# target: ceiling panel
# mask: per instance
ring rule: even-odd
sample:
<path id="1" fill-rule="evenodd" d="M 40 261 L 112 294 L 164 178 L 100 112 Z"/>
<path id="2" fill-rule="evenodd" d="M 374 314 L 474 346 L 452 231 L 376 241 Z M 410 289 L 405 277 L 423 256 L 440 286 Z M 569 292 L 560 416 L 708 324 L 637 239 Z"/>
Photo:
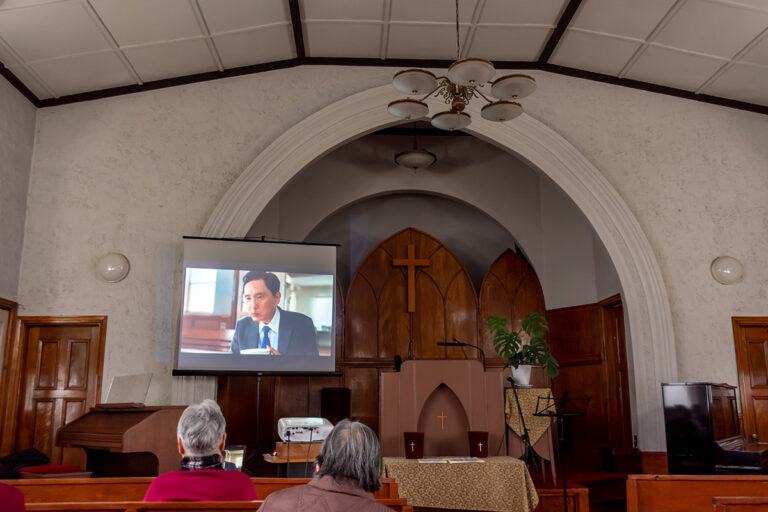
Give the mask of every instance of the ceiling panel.
<path id="1" fill-rule="evenodd" d="M 479 57 L 492 60 L 509 61 L 532 61 L 536 60 L 552 30 L 551 28 L 541 27 L 486 26 L 480 25 L 476 30 L 469 51 L 466 55 L 470 57 Z"/>
<path id="2" fill-rule="evenodd" d="M 668 86 L 690 91 L 695 91 L 721 67 L 728 61 L 707 56 L 682 52 L 659 46 L 652 45 L 647 48 L 637 60 L 626 75 L 627 78 Z"/>
<path id="3" fill-rule="evenodd" d="M 525 24 L 535 24 L 556 25 L 567 2 L 563 0 L 539 0 L 535 1 L 525 0 L 486 0 L 479 23 Z"/>
<path id="4" fill-rule="evenodd" d="M 118 56 L 116 52 L 98 52 L 100 53 L 84 54 L 69 58 L 35 62 L 30 65 L 52 89 L 56 96 L 60 96 L 126 85 L 135 84 L 135 80 Z"/>
<path id="5" fill-rule="evenodd" d="M 316 57 L 344 57 L 367 58 L 378 58 L 380 54 L 382 23 L 341 22 L 307 22 L 304 28 L 304 40 L 307 56 Z M 349 43 L 354 40 L 354 44 Z"/>
<path id="6" fill-rule="evenodd" d="M 674 4 L 676 0 L 584 0 L 580 6 L 569 27 L 639 39 L 646 39 Z"/>
<path id="7" fill-rule="evenodd" d="M 637 40 L 623 39 L 595 33 L 573 30 L 568 30 L 550 59 L 553 64 L 615 76 L 619 73 L 643 42 Z M 600 59 L 595 59 L 594 55 L 600 55 Z"/>
<path id="8" fill-rule="evenodd" d="M 456 34 L 455 25 L 447 24 L 415 24 L 391 23 L 386 58 L 444 59 L 451 60 L 456 60 Z M 461 26 L 460 31 L 460 42 L 462 49 L 465 43 L 468 30 L 466 26 Z"/>
<path id="9" fill-rule="evenodd" d="M 125 48 L 123 52 L 137 73 L 144 82 L 157 80 L 165 78 L 196 74 L 208 71 L 216 71 L 218 68 L 204 39 L 200 38 L 172 42 L 163 44 Z"/>
<path id="10" fill-rule="evenodd" d="M 768 106 L 768 67 L 745 64 L 735 64 L 728 69 L 702 92 L 708 94 L 755 103 Z"/>
<path id="11" fill-rule="evenodd" d="M 247 31 L 235 32 L 214 36 L 214 41 L 223 65 L 226 69 L 267 62 L 291 59 L 296 57 L 296 53 L 291 25 L 276 25 L 270 27 Z"/>
<path id="12" fill-rule="evenodd" d="M 455 27 L 456 16 L 456 4 L 454 0 L 391 0 L 391 20 L 396 21 L 421 21 L 453 23 Z M 463 0 L 459 2 L 459 19 L 461 23 L 471 22 L 477 4 L 476 0 Z"/>
<path id="13" fill-rule="evenodd" d="M 740 7 L 735 4 L 727 4 L 704 0 L 688 0 L 659 33 L 654 42 L 667 46 L 730 59 L 758 35 L 768 24 L 768 12 Z M 730 30 L 723 30 L 723 27 L 730 27 Z"/>
<path id="14" fill-rule="evenodd" d="M 0 10 L 0 36 L 26 61 L 51 58 L 72 54 L 109 49 L 110 45 L 98 26 L 81 2 L 73 0 L 64 2 L 34 6 L 25 8 Z"/>
<path id="15" fill-rule="evenodd" d="M 382 20 L 384 13 L 384 0 L 301 0 L 300 9 L 303 19 L 313 20 L 317 19 L 334 20 Z"/>
<path id="16" fill-rule="evenodd" d="M 197 0 L 206 21 L 210 33 L 217 33 L 290 21 L 290 11 L 288 2 L 281 0 L 259 0 L 258 9 L 254 9 L 254 0 L 229 0 L 225 2 L 221 0 Z"/>
<path id="17" fill-rule="evenodd" d="M 198 36 L 203 34 L 188 0 L 129 0 L 90 0 L 91 4 L 112 35 L 120 46 L 142 44 Z M 136 23 L 136 19 L 141 19 L 143 23 Z"/>
<path id="18" fill-rule="evenodd" d="M 768 34 L 764 32 L 763 37 L 740 59 L 745 62 L 768 66 Z"/>

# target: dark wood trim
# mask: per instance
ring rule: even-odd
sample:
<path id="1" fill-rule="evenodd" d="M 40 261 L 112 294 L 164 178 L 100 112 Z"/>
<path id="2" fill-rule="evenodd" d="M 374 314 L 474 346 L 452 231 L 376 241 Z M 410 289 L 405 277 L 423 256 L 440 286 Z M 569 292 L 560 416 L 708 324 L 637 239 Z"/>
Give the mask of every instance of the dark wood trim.
<path id="1" fill-rule="evenodd" d="M 294 42 L 298 59 L 303 59 L 305 56 L 305 47 L 303 37 L 303 30 L 301 22 L 301 16 L 299 0 L 289 0 L 290 13 L 291 19 Z"/>
<path id="2" fill-rule="evenodd" d="M 540 55 L 538 61 L 539 64 L 544 64 L 548 62 L 552 54 L 556 48 L 578 9 L 582 1 L 583 0 L 570 0 L 560 17 L 557 24 Z"/>
<path id="3" fill-rule="evenodd" d="M 615 307 L 623 304 L 622 301 L 621 294 L 617 293 L 602 300 L 597 302 L 601 306 L 607 308 Z"/>
<path id="4" fill-rule="evenodd" d="M 6 451 L 7 437 L 5 434 L 6 416 L 7 409 L 12 396 L 11 390 L 15 387 L 12 383 L 17 383 L 20 379 L 10 376 L 14 359 L 13 354 L 17 349 L 15 341 L 16 337 L 16 327 L 18 304 L 10 300 L 0 298 L 0 309 L 5 310 L 9 312 L 8 324 L 5 338 L 0 341 L 4 346 L 3 357 L 1 362 L 2 366 L 2 374 L 0 377 L 0 387 L 3 391 L 0 394 L 0 457 L 7 455 L 12 451 L 12 447 L 8 447 L 8 451 Z"/>
<path id="5" fill-rule="evenodd" d="M 96 392 L 97 402 L 100 402 L 103 371 L 104 356 L 107 322 L 107 316 L 84 316 L 62 317 L 40 316 L 18 316 L 16 320 L 16 326 L 13 338 L 12 347 L 6 347 L 3 370 L 3 393 L 0 399 L 4 401 L 4 407 L 0 412 L 3 417 L 3 422 L 0 426 L 0 456 L 6 455 L 12 452 L 16 439 L 16 432 L 18 424 L 19 408 L 21 404 L 22 377 L 25 355 L 23 348 L 26 344 L 26 337 L 30 327 L 52 325 L 95 325 L 99 327 L 99 357 L 96 380 L 97 386 Z"/>
<path id="6" fill-rule="evenodd" d="M 28 99 L 35 107 L 40 108 L 41 106 L 40 101 L 34 93 L 1 62 L 0 63 L 0 74 L 20 93 Z"/>
<path id="7" fill-rule="evenodd" d="M 448 60 L 349 58 L 304 57 L 279 61 L 271 62 L 160 80 L 125 86 L 40 100 L 35 97 L 16 77 L 6 70 L 15 79 L 9 81 L 37 107 L 42 108 L 93 100 L 152 90 L 288 68 L 305 65 L 391 67 L 396 68 L 409 67 L 446 68 L 453 62 Z M 768 106 L 708 95 L 665 86 L 547 63 L 511 61 L 495 61 L 495 68 L 502 70 L 537 70 L 656 93 L 761 114 L 768 114 Z M 29 91 L 29 97 L 24 91 Z"/>

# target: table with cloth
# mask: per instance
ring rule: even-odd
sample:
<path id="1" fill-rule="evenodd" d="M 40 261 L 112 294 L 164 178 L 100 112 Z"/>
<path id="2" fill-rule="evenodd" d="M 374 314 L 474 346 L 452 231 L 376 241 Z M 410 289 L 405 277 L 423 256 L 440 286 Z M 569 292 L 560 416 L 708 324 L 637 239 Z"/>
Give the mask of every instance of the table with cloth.
<path id="1" fill-rule="evenodd" d="M 399 496 L 407 499 L 409 505 L 416 507 L 423 507 L 504 512 L 510 511 L 521 512 L 532 512 L 536 507 L 539 500 L 527 467 L 522 461 L 512 457 L 489 457 L 480 462 L 456 463 L 421 463 L 416 459 L 385 457 L 383 461 L 383 476 L 395 479 L 398 485 Z"/>
<path id="2" fill-rule="evenodd" d="M 517 388 L 517 393 L 529 438 L 534 451 L 544 460 L 549 462 L 553 481 L 556 486 L 556 474 L 554 464 L 554 449 L 552 435 L 553 416 L 535 416 L 538 407 L 542 408 L 553 406 L 552 393 L 549 388 Z M 509 442 L 509 454 L 515 457 L 521 457 L 525 447 L 522 438 L 524 432 L 514 394 L 514 390 L 510 388 L 505 388 L 505 416 L 507 424 L 514 436 Z M 546 480 L 543 463 L 542 465 L 542 477 Z"/>

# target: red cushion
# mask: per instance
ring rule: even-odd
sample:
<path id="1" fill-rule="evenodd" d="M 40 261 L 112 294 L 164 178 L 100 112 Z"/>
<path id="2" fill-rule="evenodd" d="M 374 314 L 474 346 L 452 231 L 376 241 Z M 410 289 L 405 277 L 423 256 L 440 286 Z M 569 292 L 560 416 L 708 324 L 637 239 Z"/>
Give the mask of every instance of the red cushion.
<path id="1" fill-rule="evenodd" d="M 30 466 L 28 467 L 20 468 L 20 471 L 28 473 L 46 474 L 65 473 L 70 473 L 83 471 L 79 466 L 71 465 L 63 465 L 49 464 L 47 465 Z"/>

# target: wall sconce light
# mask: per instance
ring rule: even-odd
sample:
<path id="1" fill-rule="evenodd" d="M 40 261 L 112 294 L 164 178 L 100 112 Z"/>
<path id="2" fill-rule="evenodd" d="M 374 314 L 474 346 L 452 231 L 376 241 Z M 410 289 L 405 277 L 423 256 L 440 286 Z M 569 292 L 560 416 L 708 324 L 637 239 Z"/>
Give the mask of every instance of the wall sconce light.
<path id="1" fill-rule="evenodd" d="M 130 273 L 130 263 L 126 256 L 120 253 L 110 252 L 100 258 L 96 265 L 97 274 L 106 282 L 115 283 L 123 280 Z"/>
<path id="2" fill-rule="evenodd" d="M 735 258 L 730 256 L 721 256 L 714 259 L 711 264 L 711 273 L 714 279 L 721 284 L 728 285 L 736 283 L 741 281 L 743 276 L 743 266 L 741 262 Z"/>

